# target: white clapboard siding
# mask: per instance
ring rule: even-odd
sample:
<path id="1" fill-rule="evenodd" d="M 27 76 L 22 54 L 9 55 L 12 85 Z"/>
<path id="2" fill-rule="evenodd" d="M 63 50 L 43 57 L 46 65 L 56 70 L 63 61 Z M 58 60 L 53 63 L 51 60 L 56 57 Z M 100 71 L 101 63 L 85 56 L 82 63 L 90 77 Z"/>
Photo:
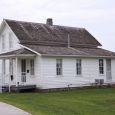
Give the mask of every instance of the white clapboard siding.
<path id="1" fill-rule="evenodd" d="M 77 76 L 76 73 L 76 59 L 78 58 L 72 58 L 62 57 L 64 58 L 58 57 L 43 57 L 41 61 L 42 62 L 41 67 L 41 77 L 40 75 L 38 86 L 41 86 L 41 88 L 54 88 L 69 87 L 67 86 L 71 87 L 75 87 L 79 86 L 88 85 L 95 82 L 95 79 L 102 79 L 106 80 L 106 74 L 102 75 L 99 75 L 99 70 L 98 59 L 96 58 L 81 58 L 82 60 L 82 74 L 81 76 Z M 62 64 L 63 62 L 63 75 L 61 76 L 57 76 L 56 73 L 56 59 L 61 59 L 63 60 Z M 104 66 L 106 66 L 105 59 L 104 61 Z M 105 67 L 104 67 L 105 69 L 107 68 Z"/>

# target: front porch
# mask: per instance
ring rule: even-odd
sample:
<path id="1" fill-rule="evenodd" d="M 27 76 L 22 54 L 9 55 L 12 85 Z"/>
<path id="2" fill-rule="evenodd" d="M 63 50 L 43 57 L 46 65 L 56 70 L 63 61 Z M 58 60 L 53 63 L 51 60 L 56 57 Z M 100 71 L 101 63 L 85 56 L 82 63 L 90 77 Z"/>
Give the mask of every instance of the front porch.
<path id="1" fill-rule="evenodd" d="M 1 86 L 4 87 L 12 87 L 16 89 L 17 88 L 22 89 L 26 88 L 24 89 L 29 89 L 30 87 L 30 89 L 34 87 L 35 89 L 36 82 L 35 71 L 34 67 L 35 69 L 35 59 L 36 55 L 32 52 L 28 50 L 24 49 L 23 50 L 23 54 L 21 50 L 23 49 L 20 49 L 18 50 L 6 53 L 0 55 L 1 60 L 2 72 L 0 77 L 1 79 Z M 26 86 L 28 87 L 23 87 Z"/>
<path id="2" fill-rule="evenodd" d="M 6 86 L 2 86 L 2 92 L 23 92 L 36 91 L 36 85 L 17 85 L 19 86 L 13 85 L 9 87 L 7 84 Z"/>

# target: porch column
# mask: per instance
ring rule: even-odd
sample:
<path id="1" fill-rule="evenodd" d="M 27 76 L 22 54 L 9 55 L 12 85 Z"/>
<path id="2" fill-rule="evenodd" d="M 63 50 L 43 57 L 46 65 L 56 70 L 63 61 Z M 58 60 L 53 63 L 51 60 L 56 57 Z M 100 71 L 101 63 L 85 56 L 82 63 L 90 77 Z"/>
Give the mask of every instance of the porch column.
<path id="1" fill-rule="evenodd" d="M 3 58 L 2 61 L 2 86 L 5 85 L 5 58 Z"/>
<path id="2" fill-rule="evenodd" d="M 16 67 L 16 75 L 15 73 L 16 77 L 16 86 L 18 86 L 18 58 L 16 56 L 16 62 L 15 60 L 16 65 L 15 63 Z"/>

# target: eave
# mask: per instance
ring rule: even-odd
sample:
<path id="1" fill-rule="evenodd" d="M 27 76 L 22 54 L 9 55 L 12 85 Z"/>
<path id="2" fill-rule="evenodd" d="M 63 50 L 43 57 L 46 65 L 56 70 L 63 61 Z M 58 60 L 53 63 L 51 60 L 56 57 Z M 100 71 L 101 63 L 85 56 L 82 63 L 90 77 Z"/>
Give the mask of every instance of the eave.
<path id="1" fill-rule="evenodd" d="M 88 55 L 90 56 L 86 55 L 55 55 L 51 54 L 51 55 L 46 54 L 42 54 L 41 56 L 46 57 L 71 57 L 78 58 L 76 57 L 87 58 L 115 58 L 115 56 L 98 56 Z"/>

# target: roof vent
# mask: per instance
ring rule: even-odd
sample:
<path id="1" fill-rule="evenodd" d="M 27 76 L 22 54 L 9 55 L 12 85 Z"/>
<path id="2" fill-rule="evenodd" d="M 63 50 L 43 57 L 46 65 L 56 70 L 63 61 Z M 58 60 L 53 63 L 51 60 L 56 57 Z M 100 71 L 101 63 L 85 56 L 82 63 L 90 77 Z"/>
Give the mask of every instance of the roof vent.
<path id="1" fill-rule="evenodd" d="M 68 33 L 68 49 L 70 46 L 70 35 Z"/>
<path id="2" fill-rule="evenodd" d="M 48 18 L 46 24 L 52 26 L 53 25 L 53 21 L 52 18 Z"/>

